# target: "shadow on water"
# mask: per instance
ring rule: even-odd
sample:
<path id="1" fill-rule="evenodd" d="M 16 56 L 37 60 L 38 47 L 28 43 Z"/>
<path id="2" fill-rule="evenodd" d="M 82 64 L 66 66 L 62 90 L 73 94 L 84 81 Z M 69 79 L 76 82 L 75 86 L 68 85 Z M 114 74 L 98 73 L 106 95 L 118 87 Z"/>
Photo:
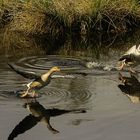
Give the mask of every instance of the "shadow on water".
<path id="1" fill-rule="evenodd" d="M 66 113 L 84 113 L 87 111 L 83 110 L 64 110 L 55 108 L 51 109 L 47 109 L 42 106 L 36 99 L 30 101 L 28 100 L 24 105 L 24 107 L 28 109 L 29 110 L 31 114 L 28 115 L 20 122 L 16 126 L 12 131 L 8 137 L 8 140 L 14 140 L 14 138 L 15 138 L 19 135 L 24 133 L 35 126 L 36 125 L 41 121 L 45 121 L 44 122 L 46 125 L 49 131 L 53 133 L 54 134 L 59 133 L 59 131 L 52 127 L 52 125 L 50 123 L 50 118 L 53 117 L 54 117 L 65 114 Z"/>

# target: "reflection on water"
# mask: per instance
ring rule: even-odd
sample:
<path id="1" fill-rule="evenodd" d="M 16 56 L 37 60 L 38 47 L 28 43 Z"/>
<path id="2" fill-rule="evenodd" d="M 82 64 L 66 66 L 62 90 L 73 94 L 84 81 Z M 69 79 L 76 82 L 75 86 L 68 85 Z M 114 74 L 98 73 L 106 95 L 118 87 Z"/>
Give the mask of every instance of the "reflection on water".
<path id="1" fill-rule="evenodd" d="M 46 54 L 49 55 L 59 55 L 76 56 L 77 58 L 82 57 L 86 58 L 84 59 L 97 60 L 108 61 L 110 57 L 114 57 L 117 58 L 118 54 L 120 57 L 120 50 L 126 50 L 126 48 L 129 48 L 135 44 L 139 44 L 140 33 L 139 35 L 140 30 L 136 30 L 136 31 L 130 33 L 122 34 L 106 34 L 96 33 L 87 38 L 83 40 L 78 36 L 76 35 L 71 35 L 67 36 L 64 38 L 57 38 L 59 39 L 53 38 L 48 38 L 45 36 L 31 36 L 23 35 L 22 33 L 12 32 L 12 31 L 7 35 L 2 32 L 0 34 L 1 38 L 0 39 L 0 47 L 2 50 L 2 54 L 6 54 L 8 58 L 13 56 L 19 58 L 24 55 L 25 56 L 34 55 L 41 56 Z"/>
<path id="2" fill-rule="evenodd" d="M 132 73 L 131 72 L 129 77 L 124 76 L 121 74 L 119 74 L 119 78 L 123 84 L 119 84 L 118 86 L 123 93 L 127 96 L 129 97 L 129 98 L 132 102 L 133 103 L 139 103 L 140 101 L 140 83 L 137 78 L 137 75 L 135 75 Z"/>
<path id="3" fill-rule="evenodd" d="M 51 109 L 47 109 L 42 106 L 39 102 L 34 99 L 34 100 L 29 101 L 24 104 L 24 107 L 28 109 L 29 110 L 31 114 L 27 115 L 22 121 L 18 123 L 14 129 L 13 129 L 8 138 L 8 140 L 14 140 L 14 138 L 18 136 L 20 134 L 24 133 L 28 130 L 32 128 L 36 125 L 41 121 L 45 122 L 45 123 L 47 127 L 50 131 L 51 132 L 54 134 L 59 133 L 59 131 L 52 127 L 52 125 L 50 123 L 50 118 L 53 117 L 67 113 L 73 112 L 74 113 L 85 113 L 85 110 L 64 110 L 55 108 Z"/>

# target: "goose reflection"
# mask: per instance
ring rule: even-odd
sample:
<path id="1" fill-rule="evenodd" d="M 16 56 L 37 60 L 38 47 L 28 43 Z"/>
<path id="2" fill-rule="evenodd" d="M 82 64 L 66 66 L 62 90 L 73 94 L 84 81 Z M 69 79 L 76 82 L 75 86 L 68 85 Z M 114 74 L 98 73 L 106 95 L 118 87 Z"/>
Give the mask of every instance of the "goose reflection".
<path id="1" fill-rule="evenodd" d="M 119 80 L 123 83 L 118 85 L 118 86 L 123 93 L 128 96 L 132 103 L 139 103 L 140 101 L 140 83 L 137 78 L 137 76 L 132 73 L 131 72 L 129 77 L 123 76 L 120 72 L 119 74 Z"/>
<path id="2" fill-rule="evenodd" d="M 20 122 L 15 127 L 12 131 L 8 138 L 8 140 L 14 140 L 14 138 L 18 136 L 20 134 L 24 133 L 28 130 L 32 128 L 38 123 L 41 121 L 44 121 L 47 127 L 50 131 L 51 132 L 54 134 L 59 133 L 59 131 L 52 127 L 52 125 L 50 123 L 50 117 L 53 117 L 67 113 L 73 112 L 78 113 L 84 113 L 87 111 L 83 110 L 66 110 L 54 108 L 52 109 L 47 109 L 42 106 L 36 99 L 32 100 L 31 100 L 25 103 L 24 106 L 26 108 L 30 111 L 31 114 L 28 115 Z"/>

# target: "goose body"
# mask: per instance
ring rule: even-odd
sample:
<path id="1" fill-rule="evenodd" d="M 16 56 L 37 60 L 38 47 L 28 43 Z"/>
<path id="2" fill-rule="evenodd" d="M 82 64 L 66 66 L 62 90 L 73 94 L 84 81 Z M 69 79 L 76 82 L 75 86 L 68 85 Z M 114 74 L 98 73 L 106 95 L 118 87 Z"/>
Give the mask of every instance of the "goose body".
<path id="1" fill-rule="evenodd" d="M 50 83 L 51 79 L 53 76 L 52 74 L 55 72 L 60 71 L 60 70 L 59 68 L 55 66 L 53 67 L 47 72 L 41 75 L 37 74 L 33 72 L 30 72 L 20 71 L 11 64 L 8 64 L 11 68 L 19 74 L 25 77 L 26 78 L 32 79 L 34 80 L 29 83 L 27 85 L 26 83 L 27 89 L 25 92 L 25 93 L 22 94 L 21 97 L 26 97 L 29 93 L 33 93 L 33 97 L 35 97 L 35 94 L 37 90 L 39 90 Z"/>
<path id="2" fill-rule="evenodd" d="M 28 95 L 28 92 L 30 92 L 30 90 L 33 91 L 33 98 L 35 96 L 35 92 L 40 89 L 49 84 L 51 80 L 51 75 L 55 72 L 60 71 L 61 70 L 57 67 L 53 67 L 46 73 L 42 74 L 42 75 L 31 82 L 27 84 L 27 88 L 28 87 L 26 92 L 24 93 L 26 94 L 24 94 L 20 97 L 24 97 Z"/>
<path id="3" fill-rule="evenodd" d="M 120 57 L 119 61 L 121 61 L 120 71 L 121 70 L 125 67 L 123 66 L 130 66 L 130 69 L 133 73 L 132 67 L 133 65 L 133 67 L 139 64 L 140 64 L 140 45 L 138 46 L 135 45 L 133 46 L 125 53 Z"/>
<path id="4" fill-rule="evenodd" d="M 59 71 L 61 70 L 57 67 L 52 67 L 47 73 L 43 74 L 39 77 L 35 79 L 31 82 L 27 84 L 27 86 L 28 88 L 38 90 L 45 86 L 49 84 L 51 80 L 51 75 L 55 72 Z"/>

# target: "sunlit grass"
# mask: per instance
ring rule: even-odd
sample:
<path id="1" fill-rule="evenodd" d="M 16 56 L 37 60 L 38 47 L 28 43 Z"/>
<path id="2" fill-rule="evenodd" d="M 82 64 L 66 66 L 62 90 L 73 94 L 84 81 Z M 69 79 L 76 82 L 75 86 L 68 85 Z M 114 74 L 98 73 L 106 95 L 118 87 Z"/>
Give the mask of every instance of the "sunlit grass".
<path id="1" fill-rule="evenodd" d="M 125 29 L 127 30 L 127 25 L 130 25 L 140 18 L 140 4 L 135 0 L 9 0 L 0 0 L 0 8 L 1 6 L 0 13 L 2 19 L 2 14 L 4 10 L 8 10 L 10 16 L 11 15 L 12 16 L 11 29 L 14 30 L 18 30 L 27 33 L 46 33 L 49 29 L 53 23 L 54 27 L 55 26 L 54 22 L 59 23 L 63 22 L 62 23 L 69 28 L 73 25 L 75 25 L 84 21 L 84 27 L 95 27 L 95 29 L 100 30 L 105 30 L 109 31 L 111 28 L 120 30 Z M 81 26 L 80 24 L 78 25 Z"/>

